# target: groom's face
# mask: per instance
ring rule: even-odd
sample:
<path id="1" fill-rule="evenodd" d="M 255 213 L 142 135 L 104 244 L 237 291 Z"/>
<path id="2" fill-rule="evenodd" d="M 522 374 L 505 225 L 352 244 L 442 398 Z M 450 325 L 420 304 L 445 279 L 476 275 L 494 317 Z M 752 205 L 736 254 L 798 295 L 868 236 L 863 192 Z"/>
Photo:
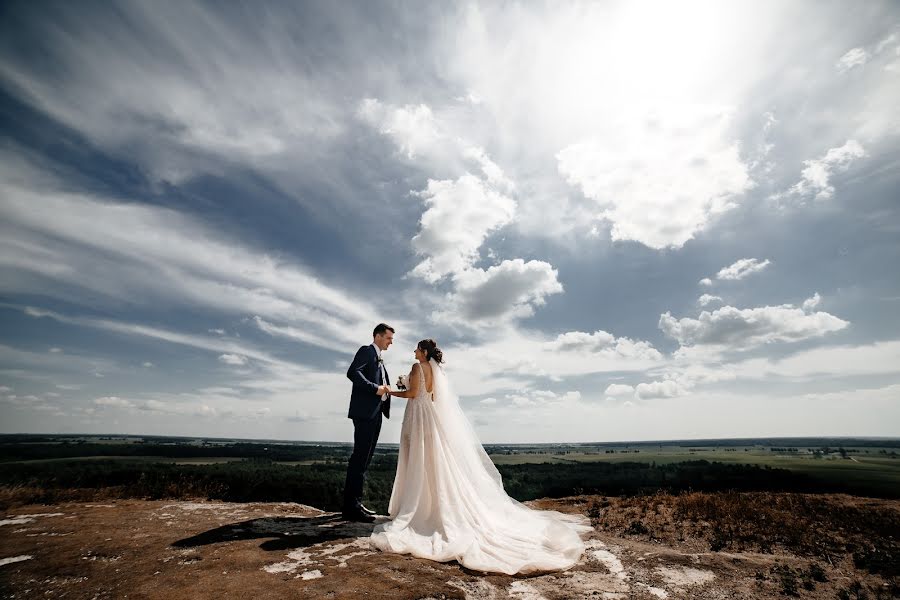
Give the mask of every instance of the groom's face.
<path id="1" fill-rule="evenodd" d="M 394 333 L 390 329 L 381 334 L 377 334 L 374 338 L 375 343 L 382 351 L 387 350 L 392 343 Z"/>

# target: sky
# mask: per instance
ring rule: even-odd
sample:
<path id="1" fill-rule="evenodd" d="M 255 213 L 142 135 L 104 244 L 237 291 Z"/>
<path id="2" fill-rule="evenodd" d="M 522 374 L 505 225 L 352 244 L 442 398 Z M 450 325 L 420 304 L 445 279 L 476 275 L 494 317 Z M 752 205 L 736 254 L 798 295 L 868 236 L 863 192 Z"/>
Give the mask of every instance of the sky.
<path id="1" fill-rule="evenodd" d="M 900 436 L 900 7 L 895 1 L 682 1 L 672 2 L 258 2 L 3 2 L 0 10 L 0 432 L 115 433 L 351 442 L 347 365 L 379 321 L 396 327 L 395 342 L 384 356 L 392 378 L 409 370 L 417 340 L 433 337 L 444 351 L 448 376 L 468 417 L 485 443 L 587 442 L 778 436 Z M 398 442 L 405 400 L 395 398 L 380 441 Z"/>

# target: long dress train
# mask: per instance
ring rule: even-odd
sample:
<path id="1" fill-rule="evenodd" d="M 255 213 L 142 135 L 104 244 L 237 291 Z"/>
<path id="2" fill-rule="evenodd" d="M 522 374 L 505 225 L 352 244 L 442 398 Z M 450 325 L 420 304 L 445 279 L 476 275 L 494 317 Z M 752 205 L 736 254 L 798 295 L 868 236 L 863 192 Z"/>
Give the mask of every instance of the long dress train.
<path id="1" fill-rule="evenodd" d="M 504 490 L 500 474 L 488 456 L 451 390 L 441 365 L 431 360 L 434 379 L 433 398 L 425 389 L 424 372 L 419 369 L 421 380 L 417 397 L 408 400 L 402 424 L 397 471 L 389 506 L 390 521 L 377 525 L 370 538 L 373 545 L 383 551 L 406 554 L 442 562 L 454 560 L 473 570 L 511 574 L 568 569 L 577 562 L 585 548 L 580 534 L 591 530 L 587 517 L 532 509 L 509 497 Z"/>

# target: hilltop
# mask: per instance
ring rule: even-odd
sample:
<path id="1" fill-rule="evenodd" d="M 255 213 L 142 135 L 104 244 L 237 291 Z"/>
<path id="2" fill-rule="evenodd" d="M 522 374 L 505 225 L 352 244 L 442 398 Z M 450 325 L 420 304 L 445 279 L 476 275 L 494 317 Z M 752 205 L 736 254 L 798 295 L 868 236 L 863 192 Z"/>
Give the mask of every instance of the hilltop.
<path id="1" fill-rule="evenodd" d="M 890 598 L 900 591 L 898 542 L 900 531 L 900 501 L 833 495 L 782 494 L 753 492 L 612 497 L 587 495 L 531 501 L 529 505 L 589 515 L 596 530 L 586 537 L 587 550 L 578 565 L 566 572 L 523 577 L 478 574 L 453 563 L 444 564 L 372 550 L 367 541 L 372 525 L 345 523 L 332 514 L 303 504 L 144 500 L 133 499 L 20 506 L 7 510 L 0 523 L 0 588 L 5 598 L 240 598 L 442 598 L 548 600 L 567 598 L 737 598 Z"/>

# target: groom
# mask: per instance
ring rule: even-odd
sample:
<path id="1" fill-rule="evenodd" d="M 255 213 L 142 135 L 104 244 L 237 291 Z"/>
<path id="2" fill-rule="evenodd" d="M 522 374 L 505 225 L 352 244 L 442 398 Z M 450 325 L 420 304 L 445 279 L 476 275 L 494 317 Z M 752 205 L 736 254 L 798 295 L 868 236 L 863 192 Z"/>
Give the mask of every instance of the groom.
<path id="1" fill-rule="evenodd" d="M 353 383 L 348 417 L 354 421 L 354 448 L 349 461 L 345 485 L 342 515 L 345 520 L 364 522 L 375 522 L 375 512 L 362 504 L 363 487 L 381 428 L 382 416 L 389 418 L 390 407 L 389 378 L 381 355 L 392 343 L 395 329 L 381 322 L 373 331 L 373 343 L 358 350 L 347 372 L 347 376 Z"/>

